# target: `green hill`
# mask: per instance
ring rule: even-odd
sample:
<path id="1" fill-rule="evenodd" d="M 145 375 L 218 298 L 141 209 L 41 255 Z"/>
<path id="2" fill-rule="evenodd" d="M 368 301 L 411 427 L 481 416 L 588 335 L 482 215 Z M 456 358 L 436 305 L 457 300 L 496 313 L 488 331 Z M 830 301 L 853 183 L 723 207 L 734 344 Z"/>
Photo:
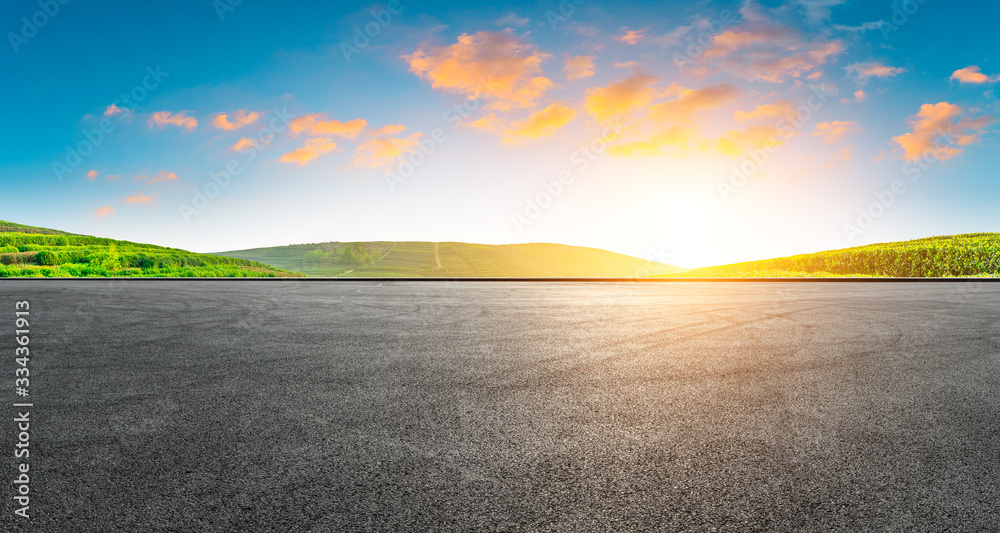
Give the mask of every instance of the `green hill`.
<path id="1" fill-rule="evenodd" d="M 0 277 L 268 277 L 301 275 L 272 268 L 268 265 L 248 260 L 194 253 L 177 249 L 70 233 L 0 221 Z"/>
<path id="2" fill-rule="evenodd" d="M 693 277 L 975 277 L 1000 277 L 1000 233 L 976 233 L 962 235 L 933 237 L 907 241 L 885 243 L 772 259 L 693 269 L 670 276 Z"/>
<path id="3" fill-rule="evenodd" d="M 490 245 L 450 242 L 372 242 L 350 243 L 329 242 L 221 252 L 216 255 L 260 261 L 281 268 L 303 272 L 311 276 L 376 277 L 632 277 L 681 272 L 681 268 L 598 249 L 555 244 L 530 244 Z"/>

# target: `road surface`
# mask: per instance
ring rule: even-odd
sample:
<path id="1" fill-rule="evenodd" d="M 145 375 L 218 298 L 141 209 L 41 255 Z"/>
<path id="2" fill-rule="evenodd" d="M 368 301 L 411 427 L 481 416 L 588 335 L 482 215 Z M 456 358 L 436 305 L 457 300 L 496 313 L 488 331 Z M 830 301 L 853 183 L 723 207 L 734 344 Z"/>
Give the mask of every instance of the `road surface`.
<path id="1" fill-rule="evenodd" d="M 1000 283 L 530 283 L 227 281 L 47 281 L 0 281 L 1 347 L 3 486 L 1 529 L 13 531 L 822 531 L 833 530 L 984 531 L 1000 522 Z M 14 301 L 31 301 L 30 521 L 14 517 L 15 464 Z"/>

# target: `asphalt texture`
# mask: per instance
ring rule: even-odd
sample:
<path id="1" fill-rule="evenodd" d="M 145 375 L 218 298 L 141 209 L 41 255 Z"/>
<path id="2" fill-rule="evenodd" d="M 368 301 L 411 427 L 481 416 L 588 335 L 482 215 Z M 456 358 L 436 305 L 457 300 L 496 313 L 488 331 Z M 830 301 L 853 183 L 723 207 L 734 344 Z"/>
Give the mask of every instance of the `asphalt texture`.
<path id="1" fill-rule="evenodd" d="M 3 531 L 872 531 L 997 531 L 1000 517 L 1000 283 L 572 283 L 93 281 L 0 281 L 0 391 Z M 14 301 L 31 301 L 30 520 L 14 516 L 15 467 L 14 386 Z"/>

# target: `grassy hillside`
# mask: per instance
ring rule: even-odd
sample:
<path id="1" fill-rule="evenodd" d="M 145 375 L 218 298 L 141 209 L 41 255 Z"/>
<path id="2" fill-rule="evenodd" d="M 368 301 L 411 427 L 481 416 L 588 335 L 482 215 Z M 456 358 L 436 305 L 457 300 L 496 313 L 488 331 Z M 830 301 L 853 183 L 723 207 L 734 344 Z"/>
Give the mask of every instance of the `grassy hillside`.
<path id="1" fill-rule="evenodd" d="M 598 249 L 552 244 L 487 245 L 451 242 L 366 242 L 362 243 L 321 243 L 221 252 L 217 255 L 255 260 L 282 268 L 303 272 L 311 276 L 377 277 L 628 277 L 679 272 L 684 269 Z"/>
<path id="2" fill-rule="evenodd" d="M 933 237 L 909 241 L 886 243 L 773 259 L 694 269 L 671 276 L 697 277 L 938 277 L 1000 276 L 1000 233 L 977 233 L 951 236 Z"/>
<path id="3" fill-rule="evenodd" d="M 194 253 L 182 250 L 132 242 L 80 235 L 0 221 L 0 277 L 269 277 L 298 275 L 273 268 L 268 265 L 248 260 Z"/>

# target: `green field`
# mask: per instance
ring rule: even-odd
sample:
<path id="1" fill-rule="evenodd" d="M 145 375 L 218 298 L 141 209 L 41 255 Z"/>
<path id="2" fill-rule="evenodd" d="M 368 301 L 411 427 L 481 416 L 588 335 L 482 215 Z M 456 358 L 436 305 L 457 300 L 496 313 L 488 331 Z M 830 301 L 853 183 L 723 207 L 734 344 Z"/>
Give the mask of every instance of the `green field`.
<path id="1" fill-rule="evenodd" d="M 345 243 L 331 242 L 220 252 L 216 255 L 255 260 L 281 268 L 305 273 L 310 276 L 351 277 L 634 277 L 680 272 L 680 268 L 598 249 L 555 244 L 530 244 L 490 245 L 450 242 L 379 242 Z"/>
<path id="2" fill-rule="evenodd" d="M 975 233 L 878 244 L 772 259 L 693 269 L 669 276 L 690 277 L 1000 277 L 1000 233 Z"/>
<path id="3" fill-rule="evenodd" d="M 182 250 L 145 244 L 88 236 L 0 221 L 0 277 L 255 277 L 302 276 L 300 274 L 283 271 L 255 261 L 194 253 Z"/>
<path id="4" fill-rule="evenodd" d="M 249 249 L 207 255 L 171 248 L 76 234 L 0 221 L 0 277 L 286 277 L 301 276 L 346 277 L 568 277 L 1000 277 L 1000 233 L 982 233 L 945 236 L 879 244 L 689 270 L 598 249 L 556 244 L 489 245 L 451 242 L 332 242 Z"/>

